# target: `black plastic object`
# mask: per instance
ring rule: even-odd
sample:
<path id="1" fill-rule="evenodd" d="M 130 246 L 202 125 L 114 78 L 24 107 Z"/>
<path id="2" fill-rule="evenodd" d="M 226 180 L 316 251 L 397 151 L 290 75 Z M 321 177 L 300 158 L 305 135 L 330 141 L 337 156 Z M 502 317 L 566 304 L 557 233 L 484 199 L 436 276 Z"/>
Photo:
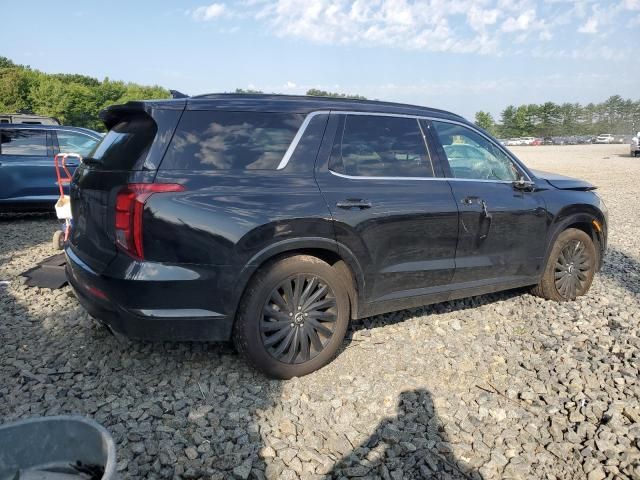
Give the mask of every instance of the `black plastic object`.
<path id="1" fill-rule="evenodd" d="M 67 282 L 65 271 L 65 258 L 63 253 L 46 258 L 37 264 L 37 266 L 30 269 L 20 275 L 27 278 L 26 285 L 32 287 L 37 287 L 55 289 L 62 288 Z"/>
<path id="2" fill-rule="evenodd" d="M 100 480 L 116 480 L 116 455 L 115 446 L 112 438 L 105 428 L 92 420 L 77 416 L 55 416 L 26 419 L 0 426 L 0 480 L 77 480 L 81 479 Z"/>

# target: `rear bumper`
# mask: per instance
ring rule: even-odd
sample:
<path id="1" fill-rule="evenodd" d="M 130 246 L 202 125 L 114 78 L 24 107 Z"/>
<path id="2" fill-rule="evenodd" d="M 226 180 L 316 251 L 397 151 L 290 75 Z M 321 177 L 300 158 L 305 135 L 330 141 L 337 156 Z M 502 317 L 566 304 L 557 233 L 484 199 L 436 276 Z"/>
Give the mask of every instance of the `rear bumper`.
<path id="1" fill-rule="evenodd" d="M 131 338 L 160 341 L 225 341 L 230 339 L 233 322 L 233 318 L 204 308 L 175 308 L 157 308 L 158 305 L 166 306 L 167 290 L 172 291 L 171 282 L 163 282 L 162 286 L 155 282 L 134 281 L 110 278 L 95 272 L 68 247 L 65 251 L 67 279 L 80 303 L 90 314 L 115 332 Z M 147 305 L 124 306 L 120 299 L 130 296 L 131 290 L 144 289 Z M 157 296 L 166 300 L 158 303 L 149 300 Z M 176 303 L 181 303 L 179 293 L 176 297 Z"/>

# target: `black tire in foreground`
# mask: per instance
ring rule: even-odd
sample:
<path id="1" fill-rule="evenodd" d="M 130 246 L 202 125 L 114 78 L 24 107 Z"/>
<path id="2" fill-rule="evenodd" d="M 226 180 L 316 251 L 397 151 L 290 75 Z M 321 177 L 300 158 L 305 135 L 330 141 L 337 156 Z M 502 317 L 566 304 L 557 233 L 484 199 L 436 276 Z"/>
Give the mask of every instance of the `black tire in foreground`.
<path id="1" fill-rule="evenodd" d="M 555 241 L 539 284 L 534 287 L 532 291 L 536 295 L 550 300 L 561 301 L 570 301 L 586 293 L 591 286 L 596 269 L 598 258 L 595 246 L 590 236 L 582 230 L 570 228 L 561 233 Z"/>
<path id="2" fill-rule="evenodd" d="M 346 287 L 336 269 L 318 258 L 304 255 L 288 257 L 271 264 L 253 278 L 243 296 L 234 328 L 233 338 L 237 349 L 253 367 L 274 378 L 287 379 L 308 374 L 324 366 L 334 358 L 344 338 L 349 320 L 349 300 Z"/>

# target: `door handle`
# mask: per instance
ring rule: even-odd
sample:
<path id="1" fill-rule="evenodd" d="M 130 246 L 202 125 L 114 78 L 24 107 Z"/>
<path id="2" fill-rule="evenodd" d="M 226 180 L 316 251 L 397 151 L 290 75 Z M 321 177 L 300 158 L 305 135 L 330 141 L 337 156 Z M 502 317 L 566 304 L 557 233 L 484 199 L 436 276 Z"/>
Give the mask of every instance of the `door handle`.
<path id="1" fill-rule="evenodd" d="M 467 196 L 461 200 L 461 203 L 465 205 L 481 204 L 482 200 L 481 201 L 480 197 L 474 196 Z"/>
<path id="2" fill-rule="evenodd" d="M 365 209 L 371 208 L 372 206 L 371 202 L 365 200 L 359 199 L 346 199 L 348 200 L 338 201 L 336 204 L 337 207 L 343 209 L 350 209 L 354 208 Z"/>
<path id="3" fill-rule="evenodd" d="M 484 200 L 480 200 L 480 204 L 482 209 L 483 224 L 478 237 L 479 241 L 485 240 L 488 236 L 489 232 L 491 228 L 492 220 L 492 214 L 488 210 L 487 204 Z"/>

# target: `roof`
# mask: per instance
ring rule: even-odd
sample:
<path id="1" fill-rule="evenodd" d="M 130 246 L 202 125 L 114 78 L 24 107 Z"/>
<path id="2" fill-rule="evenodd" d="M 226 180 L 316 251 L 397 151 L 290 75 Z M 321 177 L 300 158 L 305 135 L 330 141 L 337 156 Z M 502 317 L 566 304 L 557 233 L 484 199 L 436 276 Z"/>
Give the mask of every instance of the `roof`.
<path id="1" fill-rule="evenodd" d="M 160 100 L 152 100 L 141 102 L 130 102 L 126 105 L 134 108 L 144 106 L 156 108 L 182 109 L 185 105 L 187 110 L 222 110 L 245 111 L 283 112 L 308 113 L 319 110 L 348 111 L 356 111 L 412 115 L 429 116 L 459 120 L 465 120 L 461 116 L 444 110 L 414 105 L 373 100 L 362 100 L 346 98 L 268 94 L 249 94 L 216 93 L 183 98 Z"/>
<path id="2" fill-rule="evenodd" d="M 19 123 L 15 124 L 9 123 L 0 123 L 0 129 L 4 129 L 8 128 L 13 129 L 26 129 L 49 130 L 66 130 L 75 131 L 80 133 L 84 133 L 97 138 L 103 136 L 100 133 L 83 127 L 80 127 L 61 125 L 28 124 Z"/>

